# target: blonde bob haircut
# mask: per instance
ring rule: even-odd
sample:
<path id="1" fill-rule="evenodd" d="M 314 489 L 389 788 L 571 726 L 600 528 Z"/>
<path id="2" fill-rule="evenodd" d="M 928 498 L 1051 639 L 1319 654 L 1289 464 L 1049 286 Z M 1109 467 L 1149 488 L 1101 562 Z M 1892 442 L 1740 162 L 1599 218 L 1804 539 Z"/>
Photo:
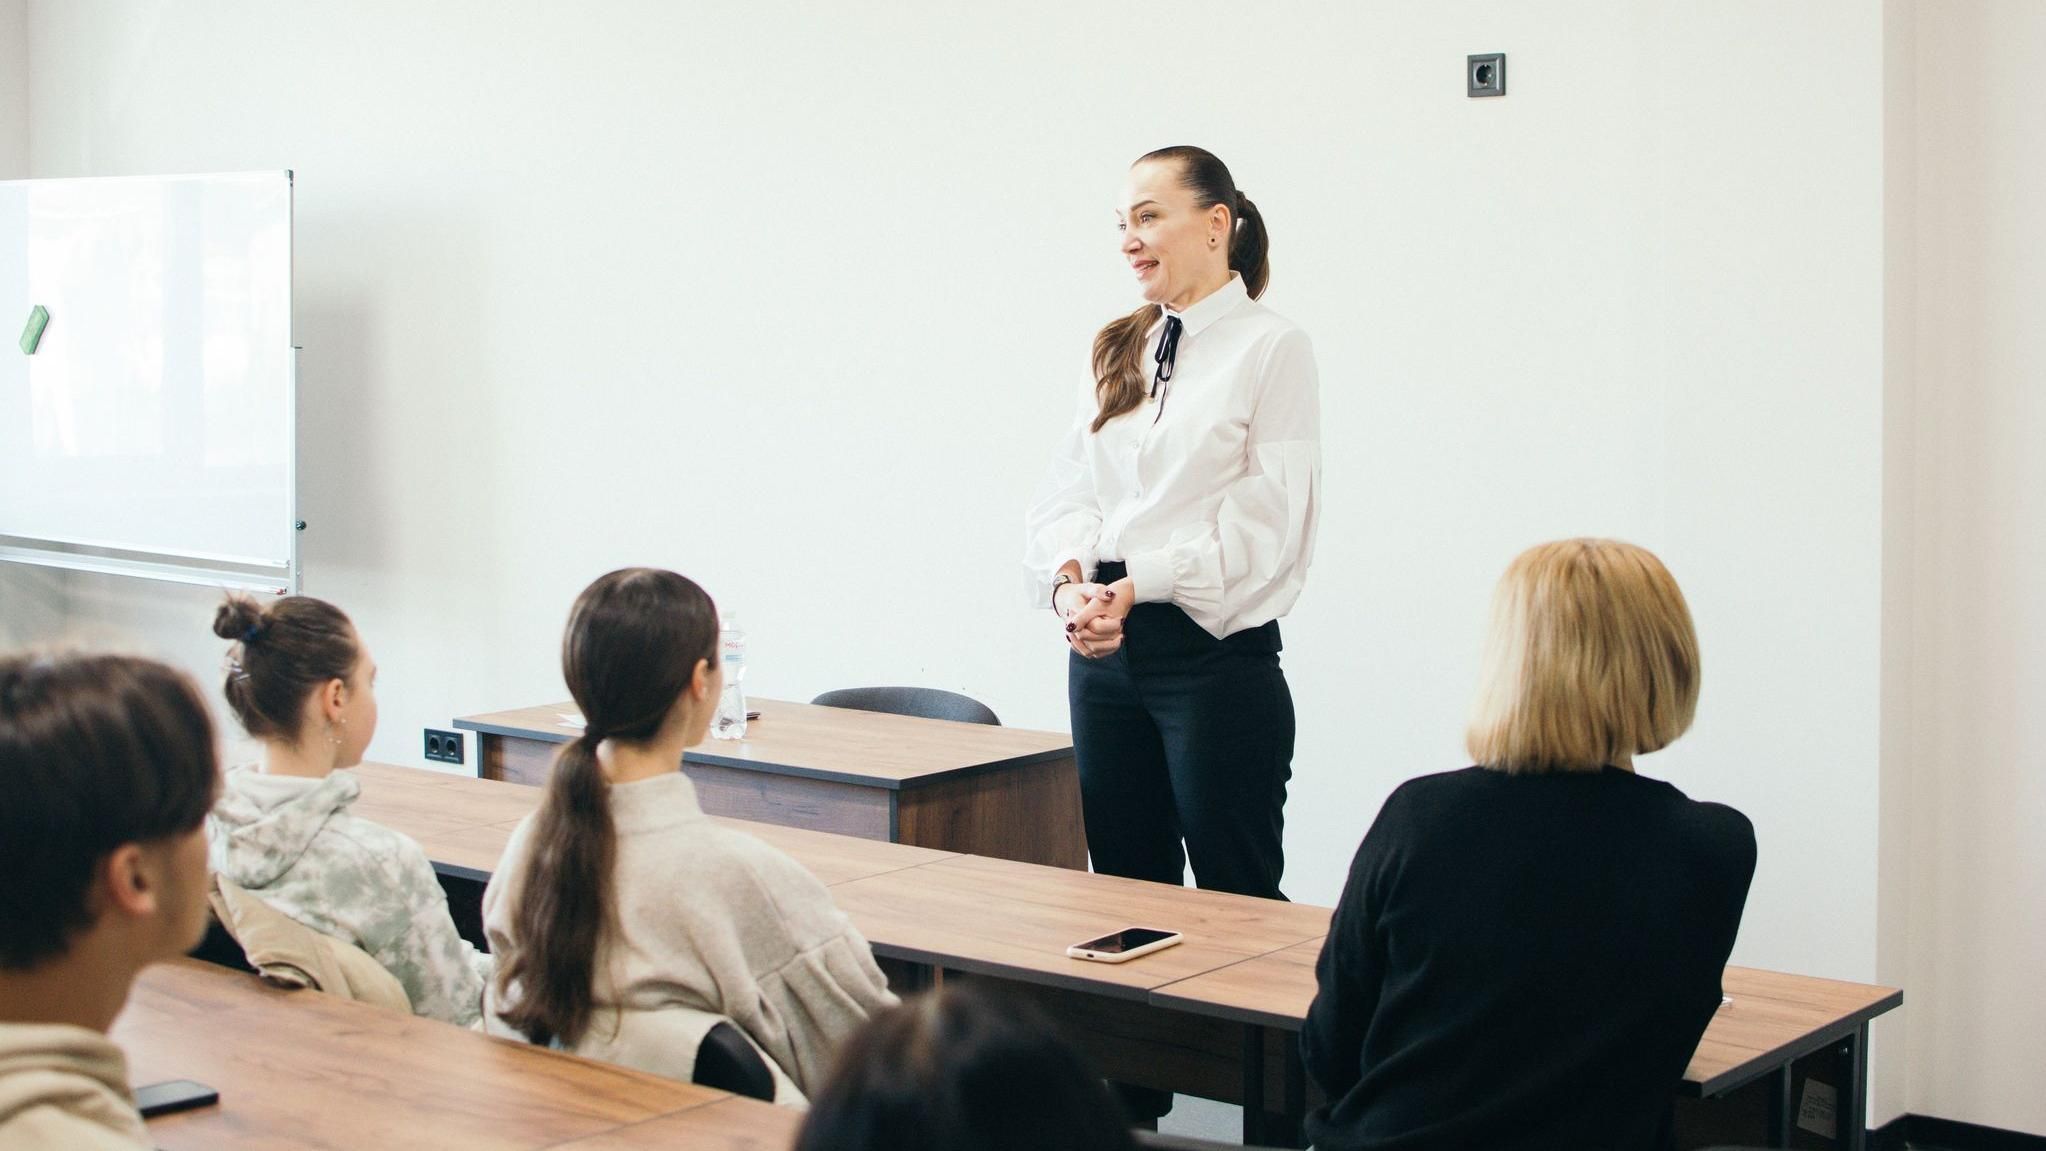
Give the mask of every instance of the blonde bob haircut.
<path id="1" fill-rule="evenodd" d="M 1477 699 L 1465 740 L 1476 764 L 1503 772 L 1594 771 L 1668 746 L 1691 726 L 1701 683 L 1697 638 L 1684 597 L 1664 565 L 1648 550 L 1616 540 L 1574 539 L 1538 545 L 1521 554 L 1507 569 L 1496 589 Z"/>

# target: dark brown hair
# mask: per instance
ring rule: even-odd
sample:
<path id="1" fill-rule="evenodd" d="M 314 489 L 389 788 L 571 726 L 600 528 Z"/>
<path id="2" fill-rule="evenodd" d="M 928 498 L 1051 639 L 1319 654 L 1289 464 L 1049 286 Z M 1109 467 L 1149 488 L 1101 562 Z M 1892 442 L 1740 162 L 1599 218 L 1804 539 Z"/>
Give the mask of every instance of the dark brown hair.
<path id="1" fill-rule="evenodd" d="M 1172 146 L 1145 154 L 1135 164 L 1170 161 L 1180 166 L 1181 186 L 1192 192 L 1198 209 L 1221 205 L 1228 209 L 1232 222 L 1227 267 L 1241 275 L 1247 294 L 1254 300 L 1262 295 L 1269 282 L 1268 234 L 1259 210 L 1236 187 L 1227 166 L 1212 153 L 1194 146 Z M 1093 342 L 1092 364 L 1099 410 L 1090 430 L 1098 433 L 1107 422 L 1138 407 L 1147 389 L 1141 361 L 1149 330 L 1162 313 L 1158 305 L 1147 303 L 1128 315 L 1109 322 L 1097 334 Z"/>
<path id="2" fill-rule="evenodd" d="M 1136 1147 L 1125 1116 L 1087 1060 L 1062 1040 L 1046 1017 L 1025 1002 L 999 999 L 969 982 L 955 982 L 875 1016 L 841 1051 L 801 1130 L 795 1151 L 1103 1151 L 1122 1151 Z"/>
<path id="3" fill-rule="evenodd" d="M 497 976 L 502 1020 L 537 1044 L 578 1042 L 591 1016 L 596 951 L 613 914 L 612 873 L 615 860 L 615 830 L 609 806 L 609 788 L 596 754 L 604 739 L 628 743 L 652 740 L 692 681 L 699 661 L 716 665 L 718 626 L 714 603 L 696 583 L 671 571 L 636 567 L 612 572 L 591 583 L 574 604 L 563 639 L 563 676 L 586 722 L 582 737 L 562 747 L 529 834 L 529 865 L 513 916 L 513 942 L 498 958 Z"/>
<path id="4" fill-rule="evenodd" d="M 197 831 L 215 798 L 218 772 L 212 724 L 196 686 L 185 675 L 152 661 L 108 654 L 0 657 L 0 924 L 0 968 L 22 970 L 64 953 L 73 934 L 91 925 L 94 873 L 106 856 L 125 844 L 156 841 Z"/>
<path id="5" fill-rule="evenodd" d="M 348 680 L 361 658 L 360 642 L 348 616 L 330 603 L 308 596 L 287 596 L 266 607 L 249 596 L 231 592 L 217 610 L 213 626 L 216 636 L 234 641 L 224 691 L 231 709 L 251 737 L 296 741 L 303 725 L 306 699 L 316 688 L 334 679 Z"/>

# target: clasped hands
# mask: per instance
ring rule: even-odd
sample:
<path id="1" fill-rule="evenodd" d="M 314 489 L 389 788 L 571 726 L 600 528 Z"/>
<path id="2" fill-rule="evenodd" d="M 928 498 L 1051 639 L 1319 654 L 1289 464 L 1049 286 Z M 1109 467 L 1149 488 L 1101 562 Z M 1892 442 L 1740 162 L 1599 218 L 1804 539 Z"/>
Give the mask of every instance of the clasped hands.
<path id="1" fill-rule="evenodd" d="M 1057 613 L 1063 621 L 1069 646 L 1084 658 L 1095 659 L 1115 653 L 1123 643 L 1123 625 L 1135 600 L 1134 586 L 1127 577 L 1108 584 L 1074 582 L 1063 585 L 1058 589 L 1055 599 Z"/>

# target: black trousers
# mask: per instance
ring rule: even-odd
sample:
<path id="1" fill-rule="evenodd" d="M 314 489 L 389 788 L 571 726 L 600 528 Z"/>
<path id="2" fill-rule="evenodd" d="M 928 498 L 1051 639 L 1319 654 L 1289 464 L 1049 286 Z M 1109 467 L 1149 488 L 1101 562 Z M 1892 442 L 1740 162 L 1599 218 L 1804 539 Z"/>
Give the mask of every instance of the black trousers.
<path id="1" fill-rule="evenodd" d="M 1173 604 L 1135 605 L 1125 622 L 1123 647 L 1102 659 L 1069 656 L 1069 702 L 1089 849 L 1095 871 L 1179 885 L 1190 859 L 1198 887 L 1281 900 L 1283 812 L 1295 734 L 1294 706 L 1279 661 L 1281 642 L 1276 621 L 1217 640 Z M 1103 584 L 1123 577 L 1122 564 L 1103 563 L 1097 577 Z"/>

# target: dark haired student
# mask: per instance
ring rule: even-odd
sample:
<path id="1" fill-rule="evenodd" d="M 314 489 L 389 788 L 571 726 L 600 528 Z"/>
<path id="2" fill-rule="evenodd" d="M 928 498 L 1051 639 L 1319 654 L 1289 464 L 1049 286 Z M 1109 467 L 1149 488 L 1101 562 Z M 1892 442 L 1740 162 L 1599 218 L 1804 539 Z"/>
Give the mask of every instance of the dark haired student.
<path id="1" fill-rule="evenodd" d="M 1257 302 L 1269 281 L 1266 223 L 1218 158 L 1199 148 L 1175 147 L 1149 153 L 1131 167 L 1117 214 L 1121 249 L 1146 303 L 1103 328 L 1094 340 L 1091 380 L 1042 496 L 1028 512 L 1026 558 L 1035 603 L 1050 608 L 1069 648 L 1069 700 L 1090 854 L 1097 871 L 1178 885 L 1189 860 L 1199 887 L 1281 899 L 1283 812 L 1294 739 L 1294 707 L 1280 664 L 1279 621 L 1300 595 L 1313 550 L 1319 502 L 1319 422 L 1316 363 L 1305 332 Z"/>
<path id="2" fill-rule="evenodd" d="M 363 949 L 400 982 L 414 1013 L 467 1026 L 480 1021 L 483 989 L 494 963 L 459 935 L 431 862 L 415 840 L 351 813 L 361 785 L 347 769 L 360 763 L 376 725 L 375 664 L 348 616 L 331 604 L 305 595 L 283 598 L 267 606 L 239 595 L 229 597 L 216 612 L 215 634 L 234 641 L 224 689 L 228 703 L 246 730 L 264 744 L 261 763 L 232 769 L 209 825 L 213 866 L 221 874 L 312 929 Z"/>
<path id="3" fill-rule="evenodd" d="M 212 726 L 196 688 L 181 674 L 149 661 L 116 656 L 0 657 L 0 937 L 0 1148 L 145 1149 L 151 1144 L 130 1095 L 125 1057 L 106 1037 L 142 967 L 183 953 L 198 943 L 205 929 L 207 870 L 203 821 L 219 784 Z"/>
<path id="4" fill-rule="evenodd" d="M 776 1102 L 796 1103 L 817 1087 L 839 1045 L 875 1011 L 896 1002 L 866 943 L 815 877 L 779 850 L 705 816 L 680 765 L 684 750 L 704 739 L 722 689 L 716 608 L 698 585 L 673 572 L 638 567 L 604 575 L 583 592 L 571 611 L 562 650 L 563 676 L 586 721 L 583 735 L 560 752 L 539 810 L 516 828 L 484 896 L 485 930 L 501 964 L 488 995 L 490 1030 L 679 1079 L 689 1079 L 707 1015 L 728 1019 L 749 1037 L 777 1073 Z"/>
<path id="5" fill-rule="evenodd" d="M 1136 1144 L 1122 1111 L 1087 1058 L 1061 1038 L 1053 1024 L 1027 1000 L 1005 1000 L 989 985 L 954 981 L 876 1016 L 841 1052 L 829 1081 L 817 1095 L 794 1149 L 802 1151 L 1135 1151 Z"/>

